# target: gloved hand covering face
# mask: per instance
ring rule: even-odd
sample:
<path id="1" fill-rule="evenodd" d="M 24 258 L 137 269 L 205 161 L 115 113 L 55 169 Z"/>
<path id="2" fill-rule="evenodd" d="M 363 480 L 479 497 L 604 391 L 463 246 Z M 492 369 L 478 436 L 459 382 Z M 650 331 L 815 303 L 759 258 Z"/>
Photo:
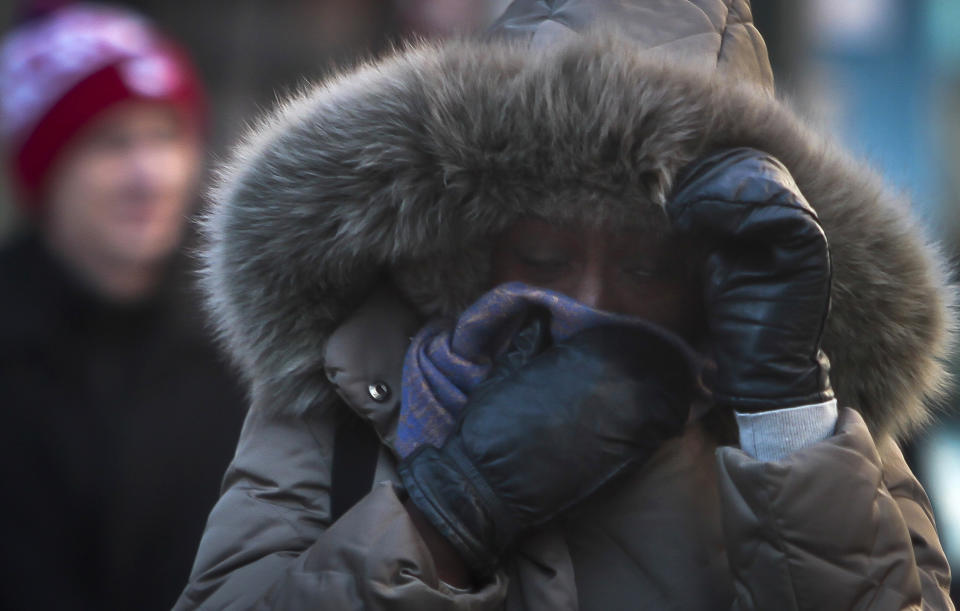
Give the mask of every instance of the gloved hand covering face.
<path id="1" fill-rule="evenodd" d="M 423 443 L 439 447 L 453 430 L 468 397 L 478 385 L 489 377 L 496 357 L 507 348 L 519 328 L 535 310 L 547 312 L 548 337 L 551 342 L 563 341 L 586 329 L 602 325 L 648 325 L 641 318 L 591 308 L 561 293 L 516 282 L 508 282 L 489 291 L 463 312 L 457 321 L 435 320 L 427 324 L 413 339 L 407 352 L 403 368 L 402 401 L 397 430 L 395 449 L 400 457 L 406 457 Z M 671 334 L 664 334 L 674 342 L 676 350 L 690 352 L 689 359 L 696 360 L 695 356 L 683 340 Z"/>
<path id="2" fill-rule="evenodd" d="M 499 358 L 490 378 L 471 393 L 455 431 L 440 449 L 425 444 L 399 465 L 402 482 L 413 501 L 477 575 L 488 574 L 518 536 L 566 511 L 631 467 L 643 463 L 664 440 L 681 432 L 697 387 L 696 369 L 688 351 L 679 349 L 676 336 L 653 325 L 601 326 L 585 330 L 536 354 L 546 342 L 546 321 L 536 318 L 516 336 L 513 346 Z"/>
<path id="3" fill-rule="evenodd" d="M 831 287 L 831 261 L 827 241 L 816 214 L 800 192 L 788 170 L 776 158 L 751 148 L 729 149 L 701 160 L 687 170 L 666 210 L 676 231 L 706 245 L 708 253 L 703 268 L 703 291 L 713 354 L 717 368 L 715 381 L 711 384 L 715 402 L 746 412 L 819 403 L 834 398 L 829 379 L 829 361 L 821 349 L 821 337 L 829 308 Z"/>

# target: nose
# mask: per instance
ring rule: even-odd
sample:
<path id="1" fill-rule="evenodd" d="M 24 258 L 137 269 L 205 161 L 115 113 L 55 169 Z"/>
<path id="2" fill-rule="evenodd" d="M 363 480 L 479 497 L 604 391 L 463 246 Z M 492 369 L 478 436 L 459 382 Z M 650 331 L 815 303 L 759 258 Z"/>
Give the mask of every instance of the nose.
<path id="1" fill-rule="evenodd" d="M 602 271 L 597 265 L 587 265 L 582 271 L 570 296 L 587 306 L 597 309 L 606 309 L 606 301 L 605 297 L 606 289 L 605 282 Z"/>
<path id="2" fill-rule="evenodd" d="M 166 161 L 163 148 L 145 138 L 139 138 L 130 148 L 128 152 L 128 166 L 131 176 L 140 184 L 147 186 L 153 186 L 163 175 L 162 169 Z"/>

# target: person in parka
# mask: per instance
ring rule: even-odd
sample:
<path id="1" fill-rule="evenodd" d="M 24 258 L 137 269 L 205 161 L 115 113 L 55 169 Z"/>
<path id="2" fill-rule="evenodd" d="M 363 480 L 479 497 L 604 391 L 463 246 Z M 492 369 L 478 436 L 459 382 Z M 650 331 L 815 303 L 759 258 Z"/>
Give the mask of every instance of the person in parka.
<path id="1" fill-rule="evenodd" d="M 205 287 L 224 341 L 250 381 L 253 405 L 178 608 L 363 609 L 950 609 L 949 574 L 927 498 L 902 458 L 896 441 L 923 423 L 946 380 L 942 363 L 950 347 L 952 290 L 936 248 L 924 239 L 905 206 L 876 175 L 817 134 L 775 97 L 765 48 L 744 0 L 518 2 L 510 7 L 486 39 L 415 45 L 322 84 L 283 105 L 249 134 L 225 169 L 208 218 Z M 342 479 L 349 420 L 377 434 L 371 476 Z M 342 514 L 344 487 L 362 488 L 359 500 Z"/>

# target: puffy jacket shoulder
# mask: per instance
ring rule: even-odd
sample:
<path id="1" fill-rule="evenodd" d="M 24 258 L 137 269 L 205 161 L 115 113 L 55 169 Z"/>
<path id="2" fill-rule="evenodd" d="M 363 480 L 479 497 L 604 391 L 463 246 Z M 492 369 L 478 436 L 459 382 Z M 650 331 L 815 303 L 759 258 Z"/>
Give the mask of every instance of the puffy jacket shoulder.
<path id="1" fill-rule="evenodd" d="M 798 451 L 780 463 L 755 461 L 737 448 L 718 449 L 719 481 L 725 539 L 736 591 L 737 609 L 853 610 L 859 609 L 953 609 L 949 596 L 949 570 L 937 537 L 930 504 L 893 441 L 886 437 L 876 445 L 859 413 L 846 408 L 841 415 L 836 434 L 822 442 Z"/>

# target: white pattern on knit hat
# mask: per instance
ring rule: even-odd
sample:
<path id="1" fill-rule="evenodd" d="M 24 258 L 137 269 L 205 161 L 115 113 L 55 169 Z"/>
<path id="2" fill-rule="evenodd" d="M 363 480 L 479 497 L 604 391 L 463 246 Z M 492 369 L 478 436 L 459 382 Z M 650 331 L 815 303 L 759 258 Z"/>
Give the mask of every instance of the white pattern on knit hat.
<path id="1" fill-rule="evenodd" d="M 123 80 L 129 88 L 144 97 L 150 97 L 161 98 L 173 92 L 181 83 L 181 71 L 179 67 L 170 57 L 162 55 L 152 55 L 127 60 L 119 67 Z"/>
<path id="2" fill-rule="evenodd" d="M 25 136 L 55 103 L 76 84 L 101 69 L 126 59 L 155 57 L 161 39 L 144 19 L 132 12 L 108 6 L 82 4 L 66 7 L 39 21 L 19 28 L 6 38 L 0 51 L 0 134 L 7 141 Z M 169 78 L 158 78 L 156 83 L 145 85 L 144 70 L 163 76 L 171 71 L 155 64 L 152 69 L 135 60 L 134 64 L 124 73 L 133 75 L 134 88 L 148 95 L 159 85 L 168 92 Z"/>

